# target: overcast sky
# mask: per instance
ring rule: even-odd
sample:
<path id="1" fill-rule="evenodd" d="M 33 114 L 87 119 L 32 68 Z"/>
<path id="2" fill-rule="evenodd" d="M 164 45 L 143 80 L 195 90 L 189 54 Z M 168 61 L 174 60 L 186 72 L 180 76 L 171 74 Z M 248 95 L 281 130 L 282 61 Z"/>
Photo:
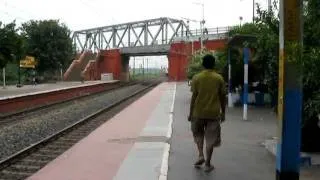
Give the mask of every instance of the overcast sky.
<path id="1" fill-rule="evenodd" d="M 19 23 L 32 19 L 59 19 L 66 24 L 72 30 L 79 30 L 88 28 L 115 24 L 154 18 L 163 17 L 180 18 L 187 18 L 197 20 L 202 18 L 202 6 L 194 3 L 204 3 L 204 12 L 207 28 L 221 26 L 227 26 L 239 24 L 239 16 L 243 16 L 244 22 L 248 22 L 252 20 L 252 0 L 0 0 L 0 21 L 7 23 L 15 19 Z M 265 6 L 268 0 L 255 0 Z M 199 27 L 199 23 L 191 23 L 191 27 Z"/>
<path id="2" fill-rule="evenodd" d="M 206 22 L 205 26 L 208 28 L 237 25 L 239 24 L 239 17 L 243 16 L 243 22 L 252 22 L 252 8 L 253 0 L 0 0 L 0 22 L 8 23 L 14 20 L 19 24 L 32 19 L 38 20 L 51 19 L 58 19 L 69 27 L 72 31 L 96 27 L 116 24 L 155 18 L 164 17 L 179 18 L 177 19 L 186 18 L 197 20 L 202 19 L 202 6 L 195 3 L 204 3 L 204 17 Z M 150 66 L 160 66 L 167 65 L 167 58 L 159 58 L 161 62 L 154 61 L 150 61 Z M 199 23 L 190 22 L 191 29 L 199 28 Z M 267 0 L 254 0 L 259 3 L 266 8 Z M 136 67 L 142 64 L 142 57 L 136 59 Z M 133 61 L 130 61 L 131 68 L 133 65 Z M 149 59 L 155 59 L 150 57 Z"/>

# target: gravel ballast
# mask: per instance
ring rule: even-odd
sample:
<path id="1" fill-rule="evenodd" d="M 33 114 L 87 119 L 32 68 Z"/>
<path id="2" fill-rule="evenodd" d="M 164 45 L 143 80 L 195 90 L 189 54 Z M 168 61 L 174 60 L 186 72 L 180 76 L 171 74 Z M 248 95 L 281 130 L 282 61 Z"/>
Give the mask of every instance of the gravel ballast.
<path id="1" fill-rule="evenodd" d="M 81 99 L 64 104 L 59 105 L 59 108 L 54 108 L 51 110 L 42 111 L 38 114 L 33 114 L 30 116 L 20 117 L 24 118 L 15 123 L 0 128 L 0 161 L 13 154 L 39 141 L 72 124 L 104 107 L 108 106 L 124 97 L 129 95 L 145 87 L 145 86 L 139 84 L 135 85 L 124 87 L 94 96 L 89 98 Z"/>

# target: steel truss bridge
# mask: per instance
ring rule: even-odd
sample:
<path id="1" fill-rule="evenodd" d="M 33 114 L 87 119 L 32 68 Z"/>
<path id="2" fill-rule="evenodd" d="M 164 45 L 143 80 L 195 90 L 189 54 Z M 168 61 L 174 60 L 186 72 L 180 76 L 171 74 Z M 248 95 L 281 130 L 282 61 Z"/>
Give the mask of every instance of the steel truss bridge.
<path id="1" fill-rule="evenodd" d="M 78 52 L 82 52 L 86 50 L 90 50 L 94 52 L 104 49 L 111 49 L 120 48 L 125 55 L 125 53 L 132 54 L 139 54 L 139 52 L 148 52 L 152 53 L 168 51 L 172 42 L 177 41 L 198 41 L 201 35 L 200 30 L 190 30 L 187 24 L 182 20 L 174 19 L 166 17 L 141 21 L 120 24 L 75 31 L 72 36 L 73 42 Z M 219 39 L 226 38 L 229 28 L 225 27 L 226 28 L 220 28 L 206 29 L 204 36 L 207 39 Z"/>

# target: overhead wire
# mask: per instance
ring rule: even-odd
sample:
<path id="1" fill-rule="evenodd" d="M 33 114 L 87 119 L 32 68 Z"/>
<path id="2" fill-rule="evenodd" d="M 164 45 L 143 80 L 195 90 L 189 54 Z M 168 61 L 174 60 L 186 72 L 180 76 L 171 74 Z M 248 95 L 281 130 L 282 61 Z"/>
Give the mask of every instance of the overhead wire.
<path id="1" fill-rule="evenodd" d="M 101 14 L 94 10 L 91 9 L 97 9 L 91 5 L 93 3 L 88 3 L 88 2 L 84 0 L 80 0 L 81 3 L 87 7 L 89 6 L 90 8 L 91 6 L 90 11 L 94 12 L 99 18 L 100 18 L 104 16 L 106 15 Z M 112 16 L 108 15 L 109 16 L 110 16 L 113 21 L 116 21 L 113 23 L 117 23 L 117 22 Z"/>
<path id="2" fill-rule="evenodd" d="M 5 0 L 4 3 L 4 9 L 1 10 L 0 8 L 0 12 L 1 11 L 5 14 L 10 17 L 13 17 L 13 19 L 19 19 L 25 21 L 29 20 L 28 19 L 28 18 L 23 17 L 12 13 L 10 13 L 6 10 L 9 8 L 15 9 L 16 12 L 22 12 L 28 16 L 35 16 L 34 14 L 27 11 L 19 8 L 13 5 L 8 3 L 8 2 L 10 2 Z"/>

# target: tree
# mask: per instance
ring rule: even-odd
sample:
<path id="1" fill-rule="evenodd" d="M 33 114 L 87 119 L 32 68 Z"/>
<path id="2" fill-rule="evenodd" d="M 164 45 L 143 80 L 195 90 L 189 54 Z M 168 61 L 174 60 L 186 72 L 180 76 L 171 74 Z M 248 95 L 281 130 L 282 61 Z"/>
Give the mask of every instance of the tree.
<path id="1" fill-rule="evenodd" d="M 304 0 L 305 4 L 304 23 L 304 46 L 308 49 L 309 47 L 313 47 L 320 46 L 320 24 L 319 20 L 320 14 L 319 8 L 320 10 L 320 1 L 318 0 Z"/>
<path id="2" fill-rule="evenodd" d="M 57 20 L 52 20 L 36 21 L 32 20 L 23 24 L 22 25 L 22 34 L 26 40 L 27 44 L 27 53 L 35 57 L 38 61 L 37 70 L 40 74 L 48 71 L 53 73 L 56 70 L 60 68 L 60 66 L 64 67 L 68 66 L 73 54 L 73 49 L 72 40 L 70 37 L 71 32 L 66 25 L 62 24 Z"/>
<path id="3" fill-rule="evenodd" d="M 231 37 L 235 35 L 252 35 L 256 37 L 257 41 L 253 43 L 248 44 L 252 51 L 252 61 L 249 61 L 249 83 L 257 81 L 262 82 L 266 82 L 270 93 L 273 98 L 275 104 L 278 94 L 277 88 L 278 86 L 278 63 L 279 41 L 279 19 L 275 12 L 277 9 L 277 3 L 275 2 L 273 7 L 271 11 L 263 10 L 260 7 L 258 3 L 257 8 L 257 15 L 255 19 L 255 23 L 249 23 L 234 28 L 228 33 Z M 243 84 L 243 57 L 242 48 L 231 47 L 232 83 L 233 88 Z M 227 47 L 224 51 L 225 56 L 229 55 Z"/>
<path id="4" fill-rule="evenodd" d="M 319 89 L 320 83 L 320 23 L 318 19 L 320 15 L 320 0 L 305 0 L 304 3 L 305 7 L 304 16 L 304 48 L 302 53 L 296 44 L 288 44 L 286 53 L 294 58 L 299 59 L 303 76 L 303 107 L 302 130 L 302 150 L 307 151 L 320 151 L 320 147 L 318 139 L 320 138 L 320 129 L 318 125 L 319 121 L 318 117 L 320 113 L 320 93 Z M 257 11 L 258 16 L 256 17 L 255 24 L 249 24 L 233 29 L 229 34 L 245 34 L 249 33 L 255 35 L 257 38 L 257 43 L 250 45 L 255 48 L 254 60 L 261 73 L 261 78 L 267 81 L 268 86 L 275 102 L 276 102 L 278 94 L 278 83 L 279 35 L 279 15 L 276 15 L 278 1 L 274 1 L 274 5 L 271 11 L 263 10 L 258 6 Z M 297 58 L 302 54 L 302 58 Z"/>
<path id="5" fill-rule="evenodd" d="M 23 43 L 23 39 L 17 33 L 16 25 L 15 22 L 10 23 L 6 25 L 0 22 L 0 68 L 1 68 L 5 67 L 8 62 L 12 62 L 22 57 L 24 53 Z"/>
<path id="6" fill-rule="evenodd" d="M 192 57 L 191 55 L 191 59 L 190 62 L 188 66 L 187 73 L 187 77 L 188 79 L 192 79 L 194 75 L 198 73 L 203 70 L 202 61 L 202 59 L 205 55 L 210 54 L 214 56 L 215 56 L 216 60 L 215 69 L 218 73 L 223 74 L 226 64 L 226 60 L 222 55 L 220 52 L 210 51 L 204 49 L 202 50 L 196 51 Z"/>

